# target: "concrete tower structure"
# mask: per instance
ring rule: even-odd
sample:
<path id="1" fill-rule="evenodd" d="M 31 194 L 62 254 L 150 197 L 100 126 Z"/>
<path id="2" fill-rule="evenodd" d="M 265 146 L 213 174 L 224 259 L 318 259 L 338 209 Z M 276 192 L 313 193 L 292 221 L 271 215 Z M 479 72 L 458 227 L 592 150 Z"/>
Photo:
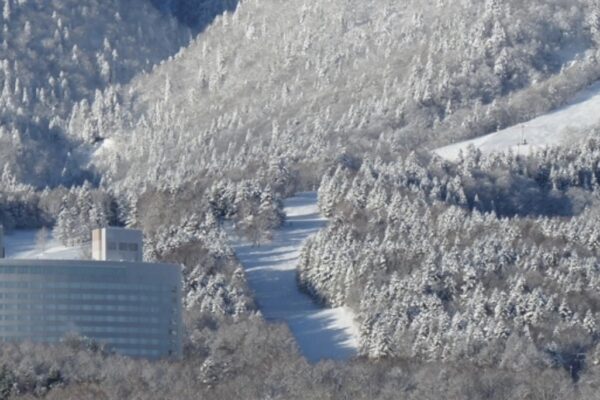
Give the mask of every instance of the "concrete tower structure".
<path id="1" fill-rule="evenodd" d="M 143 262 L 143 233 L 138 230 L 111 227 L 99 229 L 92 231 L 92 259 L 98 261 L 116 261 Z"/>
<path id="2" fill-rule="evenodd" d="M 0 225 L 0 259 L 5 258 L 4 235 L 4 229 L 2 225 Z"/>

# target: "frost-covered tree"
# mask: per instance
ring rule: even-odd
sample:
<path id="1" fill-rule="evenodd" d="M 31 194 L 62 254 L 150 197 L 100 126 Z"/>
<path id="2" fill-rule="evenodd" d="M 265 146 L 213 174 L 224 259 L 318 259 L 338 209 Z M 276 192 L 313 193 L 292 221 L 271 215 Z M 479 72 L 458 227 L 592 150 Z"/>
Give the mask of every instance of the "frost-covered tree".
<path id="1" fill-rule="evenodd" d="M 567 368 L 580 368 L 575 365 L 579 352 L 592 352 L 595 347 L 596 321 L 595 285 L 600 278 L 596 271 L 599 253 L 596 204 L 588 202 L 597 196 L 596 182 L 600 182 L 598 142 L 595 138 L 583 144 L 565 149 L 544 149 L 526 158 L 510 153 L 484 156 L 471 148 L 455 165 L 436 158 L 418 158 L 413 155 L 397 162 L 365 161 L 358 170 L 336 165 L 324 178 L 319 193 L 322 205 L 332 221 L 327 228 L 305 244 L 299 265 L 299 280 L 310 294 L 331 306 L 352 306 L 361 322 L 361 353 L 376 358 L 393 356 L 430 361 L 468 360 L 482 366 L 503 361 L 513 366 L 524 361 L 509 349 L 511 340 L 526 343 L 527 352 L 538 359 L 552 353 Z M 356 200 L 358 186 L 364 193 L 368 206 Z M 551 180 L 548 173 L 553 167 L 555 172 Z"/>

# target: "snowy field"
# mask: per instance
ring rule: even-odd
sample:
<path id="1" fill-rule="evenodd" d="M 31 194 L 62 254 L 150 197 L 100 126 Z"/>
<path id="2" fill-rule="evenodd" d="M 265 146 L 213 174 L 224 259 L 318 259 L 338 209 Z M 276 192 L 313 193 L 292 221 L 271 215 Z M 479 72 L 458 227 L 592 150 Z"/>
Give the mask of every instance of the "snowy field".
<path id="1" fill-rule="evenodd" d="M 471 144 L 478 148 L 484 153 L 506 151 L 511 148 L 516 152 L 527 154 L 533 149 L 548 146 L 562 145 L 568 142 L 573 142 L 585 138 L 592 128 L 600 126 L 600 83 L 596 83 L 580 93 L 566 106 L 522 124 L 518 125 L 478 138 L 454 144 L 435 150 L 437 154 L 446 159 L 455 160 L 460 150 L 465 149 Z M 527 144 L 523 145 L 523 135 Z"/>
<path id="2" fill-rule="evenodd" d="M 352 313 L 348 308 L 325 309 L 314 302 L 310 297 L 299 290 L 296 278 L 296 268 L 304 241 L 325 226 L 326 222 L 318 213 L 316 193 L 310 192 L 285 200 L 285 211 L 288 217 L 285 224 L 276 234 L 272 243 L 255 247 L 246 243 L 234 243 L 236 253 L 245 268 L 249 283 L 255 295 L 255 299 L 266 320 L 286 322 L 294 335 L 304 356 L 311 362 L 316 362 L 322 359 L 346 359 L 355 356 L 358 344 L 358 330 Z"/>
<path id="3" fill-rule="evenodd" d="M 16 230 L 5 234 L 4 243 L 6 251 L 6 257 L 16 259 L 79 259 L 83 258 L 84 248 L 80 247 L 66 247 L 53 237 L 51 231 L 48 231 L 48 237 L 46 243 L 42 245 L 37 244 L 37 238 L 38 230 Z"/>

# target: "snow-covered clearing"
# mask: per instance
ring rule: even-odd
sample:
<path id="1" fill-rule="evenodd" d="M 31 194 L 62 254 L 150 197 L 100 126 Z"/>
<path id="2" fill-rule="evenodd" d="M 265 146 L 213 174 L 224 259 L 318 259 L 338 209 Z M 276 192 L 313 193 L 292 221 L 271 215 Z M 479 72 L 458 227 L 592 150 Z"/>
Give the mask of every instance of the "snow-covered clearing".
<path id="1" fill-rule="evenodd" d="M 117 146 L 115 140 L 111 138 L 107 138 L 101 143 L 95 151 L 96 153 L 100 154 L 106 152 L 115 151 Z"/>
<path id="2" fill-rule="evenodd" d="M 72 259 L 83 259 L 84 251 L 84 247 L 66 247 L 60 243 L 57 239 L 53 237 L 49 230 L 46 244 L 38 244 L 37 238 L 38 230 L 16 230 L 9 233 L 5 234 L 4 243 L 7 258 L 22 259 L 61 259 L 65 260 Z"/>
<path id="3" fill-rule="evenodd" d="M 471 144 L 485 153 L 506 151 L 512 148 L 514 152 L 519 152 L 526 155 L 533 149 L 549 146 L 561 145 L 567 143 L 572 143 L 586 137 L 590 129 L 600 126 L 600 83 L 596 83 L 580 93 L 565 106 L 525 123 L 514 126 L 485 136 L 436 149 L 435 152 L 442 157 L 454 161 L 458 156 L 460 150 L 464 150 Z"/>
<path id="4" fill-rule="evenodd" d="M 296 268 L 304 241 L 325 226 L 326 222 L 319 214 L 316 193 L 311 192 L 300 194 L 285 201 L 285 209 L 287 219 L 283 227 L 276 233 L 272 243 L 256 247 L 247 243 L 235 241 L 234 246 L 238 257 L 244 266 L 250 286 L 254 292 L 256 301 L 266 320 L 286 322 L 294 335 L 304 356 L 311 362 L 316 362 L 322 359 L 346 359 L 355 356 L 358 344 L 358 329 L 352 312 L 346 308 L 325 309 L 316 303 L 307 295 L 299 290 L 296 277 Z"/>

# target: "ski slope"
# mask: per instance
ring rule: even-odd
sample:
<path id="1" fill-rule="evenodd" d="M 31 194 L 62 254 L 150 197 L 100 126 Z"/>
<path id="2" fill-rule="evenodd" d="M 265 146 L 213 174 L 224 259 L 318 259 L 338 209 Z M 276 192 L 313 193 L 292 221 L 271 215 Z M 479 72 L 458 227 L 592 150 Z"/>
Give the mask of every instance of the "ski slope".
<path id="1" fill-rule="evenodd" d="M 283 227 L 276 233 L 272 243 L 256 247 L 238 240 L 233 243 L 238 257 L 245 268 L 250 287 L 254 291 L 255 299 L 265 318 L 272 321 L 282 321 L 287 323 L 298 343 L 300 350 L 309 361 L 314 362 L 324 359 L 342 360 L 355 356 L 358 345 L 358 329 L 352 312 L 347 308 L 326 309 L 317 304 L 307 295 L 300 291 L 297 282 L 296 268 L 304 241 L 325 226 L 326 221 L 319 216 L 316 193 L 310 192 L 300 194 L 285 201 L 285 209 L 287 219 Z"/>
<path id="2" fill-rule="evenodd" d="M 4 244 L 6 251 L 6 257 L 16 259 L 58 259 L 67 260 L 82 259 L 84 256 L 84 247 L 67 247 L 61 244 L 57 239 L 53 237 L 49 230 L 47 241 L 44 245 L 37 244 L 36 238 L 39 230 L 16 230 L 4 235 Z"/>
<path id="3" fill-rule="evenodd" d="M 529 154 L 532 150 L 548 146 L 556 146 L 575 142 L 588 136 L 593 128 L 600 126 L 600 83 L 596 83 L 580 93 L 565 106 L 523 124 L 518 125 L 478 138 L 454 144 L 434 150 L 435 153 L 448 160 L 456 160 L 460 150 L 465 150 L 469 145 L 473 145 L 484 153 L 501 152 L 511 149 L 522 154 Z"/>

